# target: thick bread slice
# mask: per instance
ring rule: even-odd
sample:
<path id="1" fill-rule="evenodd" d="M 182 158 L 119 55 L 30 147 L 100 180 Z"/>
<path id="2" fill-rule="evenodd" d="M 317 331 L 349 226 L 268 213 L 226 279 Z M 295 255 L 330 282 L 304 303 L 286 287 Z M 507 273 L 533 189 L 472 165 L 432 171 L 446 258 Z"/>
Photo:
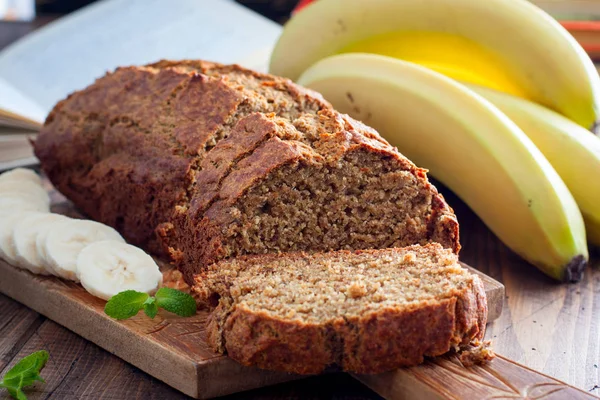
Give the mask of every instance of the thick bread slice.
<path id="1" fill-rule="evenodd" d="M 468 345 L 471 341 L 483 338 L 487 316 L 486 297 L 481 281 L 458 264 L 457 255 L 437 244 L 404 248 L 307 254 L 299 253 L 241 257 L 214 264 L 196 278 L 196 284 L 193 289 L 198 298 L 216 307 L 210 316 L 207 331 L 209 342 L 214 349 L 245 365 L 304 374 L 318 373 L 334 363 L 344 370 L 359 373 L 377 373 L 422 362 L 424 356 L 437 356 Z"/>
<path id="2" fill-rule="evenodd" d="M 320 251 L 350 249 L 397 247 L 434 241 L 457 252 L 460 248 L 458 226 L 454 213 L 434 187 L 428 182 L 425 171 L 415 166 L 369 127 L 335 111 L 321 96 L 286 79 L 258 73 L 233 65 L 226 66 L 202 61 L 162 62 L 147 66 L 120 68 L 57 104 L 49 115 L 35 145 L 36 154 L 52 183 L 88 216 L 116 228 L 129 242 L 155 253 L 165 252 L 177 263 L 189 283 L 204 267 L 225 258 L 283 251 Z"/>

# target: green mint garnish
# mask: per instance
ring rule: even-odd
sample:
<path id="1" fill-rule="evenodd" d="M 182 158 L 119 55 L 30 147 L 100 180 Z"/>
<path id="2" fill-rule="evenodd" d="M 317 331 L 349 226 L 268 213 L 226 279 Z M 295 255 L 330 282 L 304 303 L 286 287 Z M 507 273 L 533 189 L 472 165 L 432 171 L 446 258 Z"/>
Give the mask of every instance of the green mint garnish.
<path id="1" fill-rule="evenodd" d="M 120 320 L 129 318 L 135 316 L 143 308 L 145 303 L 150 297 L 147 293 L 138 292 L 133 290 L 128 290 L 121 292 L 111 298 L 107 303 L 105 307 L 105 313 L 111 317 Z"/>
<path id="2" fill-rule="evenodd" d="M 157 315 L 159 307 L 183 317 L 188 317 L 196 314 L 196 303 L 192 296 L 186 293 L 174 289 L 163 287 L 157 291 L 156 296 L 151 296 L 145 293 L 129 290 L 119 293 L 111 298 L 107 303 L 105 307 L 105 313 L 111 317 L 120 320 L 129 318 L 137 315 L 140 310 L 144 310 L 145 314 L 152 319 Z"/>
<path id="3" fill-rule="evenodd" d="M 186 293 L 167 287 L 163 287 L 157 291 L 155 297 L 157 306 L 180 316 L 187 317 L 194 315 L 196 312 L 196 303 L 193 297 Z"/>
<path id="4" fill-rule="evenodd" d="M 42 350 L 33 353 L 19 361 L 14 367 L 7 372 L 2 381 L 0 381 L 0 387 L 5 388 L 12 397 L 19 400 L 28 400 L 22 389 L 27 386 L 31 385 L 37 381 L 45 383 L 45 382 L 39 374 L 44 367 L 49 358 L 49 352 Z"/>
<path id="5" fill-rule="evenodd" d="M 143 305 L 145 314 L 152 319 L 157 315 L 158 311 L 158 307 L 156 303 L 156 298 L 152 297 L 149 296 L 147 300 L 145 301 Z"/>

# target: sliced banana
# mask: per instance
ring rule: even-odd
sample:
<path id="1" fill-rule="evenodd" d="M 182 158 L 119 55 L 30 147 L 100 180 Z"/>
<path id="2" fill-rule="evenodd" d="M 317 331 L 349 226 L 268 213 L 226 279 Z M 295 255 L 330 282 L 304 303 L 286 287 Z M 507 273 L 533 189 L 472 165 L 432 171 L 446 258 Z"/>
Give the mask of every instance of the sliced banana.
<path id="1" fill-rule="evenodd" d="M 77 267 L 77 258 L 82 249 L 91 243 L 104 240 L 112 240 L 124 243 L 124 240 L 117 231 L 106 225 L 94 221 L 70 219 L 70 220 L 59 222 L 49 231 L 44 245 L 45 259 L 51 271 L 62 278 L 77 281 L 76 271 Z"/>
<path id="2" fill-rule="evenodd" d="M 27 211 L 50 212 L 49 201 L 45 200 L 48 198 L 47 193 L 45 198 L 38 197 L 30 194 L 16 193 L 11 193 L 7 194 L 0 194 L 0 221 L 3 216 Z"/>
<path id="3" fill-rule="evenodd" d="M 120 241 L 105 240 L 90 244 L 81 251 L 77 259 L 77 274 L 83 287 L 94 296 L 107 300 L 124 290 L 134 290 L 151 294 L 157 290 L 162 283 L 162 275 L 157 264 L 150 256 L 140 249 Z"/>
<path id="4" fill-rule="evenodd" d="M 24 168 L 18 168 L 5 172 L 0 175 L 0 182 L 9 181 L 29 181 L 38 185 L 42 186 L 42 181 L 40 176 L 32 170 Z"/>
<path id="5" fill-rule="evenodd" d="M 36 212 L 32 212 L 20 219 L 14 227 L 13 234 L 13 244 L 14 242 L 16 264 L 18 267 L 26 269 L 35 274 L 49 275 L 50 273 L 45 266 L 45 260 L 41 259 L 37 248 L 37 236 L 44 230 L 48 230 L 55 225 L 57 221 L 67 218 L 59 214 Z"/>
<path id="6" fill-rule="evenodd" d="M 45 189 L 40 185 L 28 180 L 19 181 L 15 180 L 5 180 L 0 182 L 0 194 L 12 194 L 12 193 L 29 195 L 38 196 L 41 198 L 48 198 L 48 195 Z"/>
<path id="7" fill-rule="evenodd" d="M 31 213 L 28 212 L 17 212 L 13 214 L 0 215 L 0 257 L 10 264 L 15 265 L 17 264 L 16 251 L 13 239 L 13 234 L 16 224 L 25 218 Z"/>
<path id="8" fill-rule="evenodd" d="M 48 274 L 59 276 L 52 267 L 52 265 L 49 261 L 46 252 L 46 241 L 51 230 L 58 224 L 64 221 L 70 220 L 70 218 L 66 216 L 58 214 L 51 214 L 58 217 L 50 223 L 42 224 L 39 226 L 35 241 L 37 241 L 35 245 L 37 254 L 37 258 Z"/>

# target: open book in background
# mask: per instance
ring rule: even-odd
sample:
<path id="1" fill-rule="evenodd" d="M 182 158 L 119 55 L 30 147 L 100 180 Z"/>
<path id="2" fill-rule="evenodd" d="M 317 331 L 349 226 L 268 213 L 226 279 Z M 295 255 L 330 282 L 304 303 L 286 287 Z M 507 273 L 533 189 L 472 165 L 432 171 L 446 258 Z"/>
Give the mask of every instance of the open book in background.
<path id="1" fill-rule="evenodd" d="M 46 116 L 56 102 L 76 90 L 86 87 L 99 77 L 118 66 L 147 64 L 162 59 L 203 59 L 225 63 L 238 63 L 255 70 L 266 71 L 269 55 L 281 31 L 279 25 L 230 0 L 104 0 L 86 7 L 55 22 L 27 36 L 0 52 L 0 170 L 36 163 L 29 142 L 40 128 Z"/>

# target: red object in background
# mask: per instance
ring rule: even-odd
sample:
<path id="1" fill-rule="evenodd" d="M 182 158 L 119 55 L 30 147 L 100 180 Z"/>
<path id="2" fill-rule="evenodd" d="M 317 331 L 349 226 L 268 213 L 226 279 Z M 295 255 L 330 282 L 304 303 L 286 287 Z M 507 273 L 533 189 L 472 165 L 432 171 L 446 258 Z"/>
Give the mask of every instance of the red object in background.
<path id="1" fill-rule="evenodd" d="M 600 60 L 600 21 L 559 21 L 575 38 L 582 46 L 591 58 Z M 316 0 L 300 0 L 292 12 L 292 16 L 311 3 Z"/>
<path id="2" fill-rule="evenodd" d="M 559 21 L 575 38 L 582 46 L 592 59 L 600 59 L 600 21 Z"/>
<path id="3" fill-rule="evenodd" d="M 295 8 L 293 9 L 292 14 L 293 15 L 309 4 L 313 2 L 315 0 L 300 0 Z"/>

